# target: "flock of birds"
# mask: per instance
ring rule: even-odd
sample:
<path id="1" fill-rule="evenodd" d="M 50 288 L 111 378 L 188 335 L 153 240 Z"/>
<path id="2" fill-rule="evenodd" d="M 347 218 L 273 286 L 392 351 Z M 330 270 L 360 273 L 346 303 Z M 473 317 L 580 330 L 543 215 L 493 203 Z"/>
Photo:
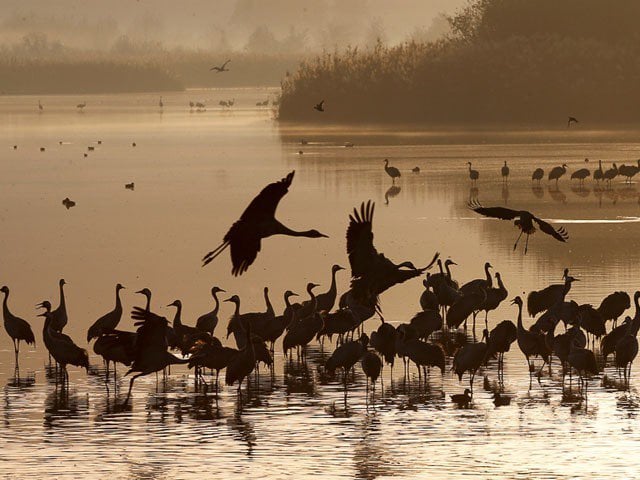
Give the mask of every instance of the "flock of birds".
<path id="1" fill-rule="evenodd" d="M 483 277 L 459 284 L 450 272 L 455 261 L 442 261 L 437 251 L 425 267 L 417 267 L 410 261 L 395 263 L 376 250 L 373 241 L 374 204 L 369 200 L 351 212 L 346 237 L 351 276 L 350 289 L 338 296 L 336 275 L 343 267 L 333 264 L 329 290 L 317 295 L 317 283 L 306 284 L 307 300 L 295 304 L 290 299 L 298 294 L 288 290 L 284 294 L 285 309 L 278 315 L 272 306 L 268 288 L 264 287 L 265 312 L 241 312 L 241 299 L 235 294 L 223 300 L 235 304 L 225 332 L 234 337 L 236 348 L 226 346 L 214 335 L 219 319 L 221 287 L 211 288 L 214 307 L 191 326 L 182 322 L 182 304 L 178 299 L 168 305 L 176 309 L 172 323 L 151 309 L 151 291 L 145 288 L 136 292 L 146 297 L 145 307 L 135 306 L 131 312 L 137 331 L 118 330 L 123 313 L 120 292 L 125 286 L 116 284 L 114 309 L 96 320 L 87 331 L 87 342 L 95 341 L 92 350 L 104 359 L 109 382 L 109 364 L 114 364 L 114 381 L 118 362 L 129 367 L 126 375 L 132 375 L 124 404 L 128 404 L 135 379 L 169 369 L 171 365 L 185 364 L 194 369 L 196 381 L 206 384 L 205 369 L 215 370 L 215 387 L 217 391 L 219 372 L 225 369 L 225 384 L 237 386 L 240 395 L 242 383 L 262 364 L 272 368 L 276 342 L 281 338 L 284 355 L 304 361 L 306 349 L 311 341 L 336 338 L 336 348 L 323 365 L 328 373 L 342 370 L 346 398 L 348 372 L 359 364 L 374 389 L 385 363 L 392 368 L 397 357 L 402 359 L 406 379 L 411 362 L 417 367 L 418 377 L 426 380 L 432 367 L 445 374 L 448 363 L 460 381 L 468 373 L 469 389 L 463 394 L 451 396 L 453 401 L 465 407 L 472 400 L 475 374 L 490 362 L 497 361 L 500 385 L 504 377 L 504 355 L 515 341 L 527 361 L 531 380 L 537 371 L 539 379 L 545 364 L 551 366 L 553 356 L 561 361 L 563 378 L 576 372 L 585 396 L 588 377 L 599 374 L 611 353 L 627 387 L 632 364 L 638 352 L 637 334 L 640 327 L 640 292 L 634 293 L 635 315 L 618 325 L 618 320 L 630 306 L 629 294 L 617 291 L 604 298 L 598 308 L 566 299 L 575 281 L 566 268 L 561 282 L 528 294 L 525 304 L 530 317 L 539 317 L 526 329 L 523 323 L 524 298 L 517 296 L 511 300 L 517 309 L 517 321 L 504 320 L 489 331 L 488 315 L 510 296 L 500 273 L 491 274 L 492 265 L 486 262 Z M 327 238 L 317 230 L 293 230 L 274 218 L 279 203 L 291 186 L 295 172 L 291 172 L 282 180 L 269 184 L 257 195 L 225 235 L 221 244 L 202 258 L 204 267 L 229 248 L 233 275 L 243 275 L 254 262 L 265 238 L 275 235 L 314 238 Z M 62 331 L 68 322 L 64 290 L 65 280 L 59 280 L 59 304 L 54 310 L 49 300 L 38 303 L 44 321 L 42 339 L 57 368 L 62 383 L 68 385 L 67 365 L 89 368 L 89 355 Z M 378 297 L 389 288 L 422 276 L 424 288 L 419 300 L 421 310 L 407 323 L 394 326 L 384 320 Z M 35 345 L 35 337 L 29 323 L 9 311 L 9 287 L 3 286 L 0 290 L 4 294 L 3 311 L 5 329 L 13 341 L 17 368 L 21 341 Z M 476 315 L 485 313 L 481 341 L 475 341 Z M 380 323 L 370 336 L 365 333 L 365 322 L 378 315 Z M 526 222 L 540 220 L 520 212 L 521 231 L 528 234 Z M 496 404 L 506 404 L 511 399 L 500 391 L 493 397 Z M 466 335 L 467 323 L 472 323 L 473 341 Z M 531 360 L 541 358 L 543 363 L 538 371 Z M 596 340 L 603 359 L 599 362 L 595 354 Z M 558 323 L 563 322 L 564 332 L 556 335 Z M 438 273 L 428 271 L 437 263 Z"/>

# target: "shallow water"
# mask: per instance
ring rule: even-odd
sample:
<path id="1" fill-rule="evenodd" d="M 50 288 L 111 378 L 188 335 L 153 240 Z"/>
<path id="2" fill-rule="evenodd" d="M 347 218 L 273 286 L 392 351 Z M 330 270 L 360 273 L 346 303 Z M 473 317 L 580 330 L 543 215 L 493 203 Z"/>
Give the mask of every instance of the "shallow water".
<path id="1" fill-rule="evenodd" d="M 559 127 L 558 131 L 348 128 L 277 125 L 270 109 L 257 109 L 254 103 L 276 93 L 267 89 L 191 91 L 163 97 L 164 110 L 157 109 L 157 95 L 40 98 L 46 110 L 39 115 L 35 97 L 0 97 L 0 225 L 0 282 L 11 286 L 10 309 L 33 324 L 38 348 L 22 347 L 18 377 L 14 372 L 12 342 L 0 332 L 0 419 L 0 474 L 9 478 L 32 476 L 63 478 L 189 478 L 203 475 L 357 477 L 617 478 L 635 476 L 639 399 L 634 371 L 630 391 L 621 390 L 613 368 L 589 382 L 588 400 L 563 396 L 557 364 L 530 387 L 525 360 L 515 344 L 506 358 L 504 391 L 513 397 L 511 405 L 495 408 L 481 378 L 497 381 L 495 361 L 477 376 L 472 409 L 456 409 L 448 396 L 462 391 L 469 382 L 432 371 L 427 382 L 418 383 L 417 370 L 403 382 L 400 362 L 384 373 L 384 389 L 367 401 L 364 378 L 358 366 L 345 403 L 340 377 L 327 378 L 321 366 L 332 345 L 312 345 L 307 364 L 286 364 L 279 343 L 273 376 L 263 370 L 239 402 L 234 388 L 224 387 L 218 395 L 195 390 L 192 372 L 176 366 L 165 384 L 150 376 L 136 382 L 131 409 L 117 409 L 128 379 L 105 385 L 102 362 L 92 353 L 90 374 L 71 367 L 69 391 L 58 388 L 46 368 L 48 362 L 34 305 L 47 298 L 57 305 L 57 279 L 65 277 L 70 322 L 65 331 L 82 346 L 90 323 L 113 307 L 113 285 L 122 282 L 125 312 L 144 301 L 132 292 L 148 286 L 153 292 L 152 309 L 172 319 L 173 310 L 164 306 L 179 297 L 185 305 L 183 320 L 189 324 L 213 305 L 208 292 L 214 284 L 242 297 L 242 311 L 263 310 L 262 288 L 268 285 L 277 311 L 282 308 L 282 292 L 288 288 L 302 294 L 308 280 L 328 286 L 330 266 L 337 262 L 347 267 L 344 236 L 350 210 L 368 198 L 377 202 L 374 222 L 375 246 L 392 259 L 426 265 L 436 250 L 458 262 L 452 273 L 461 283 L 483 275 L 482 264 L 489 260 L 502 275 L 511 297 L 561 281 L 563 267 L 579 278 L 568 297 L 596 304 L 612 290 L 635 291 L 639 274 L 640 190 L 617 179 L 611 188 L 596 187 L 589 179 L 582 189 L 565 175 L 558 184 L 531 185 L 531 170 L 568 163 L 569 172 L 598 161 L 633 164 L 640 153 L 634 130 L 589 131 Z M 231 277 L 228 254 L 203 269 L 199 259 L 216 245 L 250 199 L 265 185 L 296 169 L 292 188 L 279 207 L 279 219 L 296 229 L 317 228 L 330 239 L 269 238 L 249 272 L 240 278 Z M 529 209 L 569 230 L 570 240 L 566 246 L 540 234 L 532 236 L 527 256 L 511 249 L 518 233 L 509 222 L 481 218 L 465 207 L 474 198 L 485 204 Z M 396 324 L 407 321 L 419 308 L 420 282 L 417 278 L 382 295 L 385 320 Z M 489 318 L 490 326 L 502 319 L 516 319 L 516 309 L 506 301 Z M 403 172 L 394 189 L 383 168 L 384 157 Z M 481 172 L 477 187 L 471 188 L 467 173 L 468 160 Z M 189 111 L 189 100 L 216 105 L 205 112 Z M 511 169 L 509 183 L 503 186 L 499 171 L 506 159 Z M 218 99 L 237 99 L 232 110 L 217 108 Z M 60 202 L 67 196 L 78 203 L 68 211 Z M 338 284 L 342 292 L 349 282 L 343 271 Z M 221 318 L 227 319 L 233 309 L 223 303 Z M 221 320 L 216 333 L 223 337 L 227 320 Z M 77 113 L 75 104 L 86 101 L 85 113 Z M 367 332 L 378 327 L 378 319 L 366 323 Z M 119 327 L 133 329 L 128 315 Z M 123 186 L 135 181 L 134 192 Z"/>

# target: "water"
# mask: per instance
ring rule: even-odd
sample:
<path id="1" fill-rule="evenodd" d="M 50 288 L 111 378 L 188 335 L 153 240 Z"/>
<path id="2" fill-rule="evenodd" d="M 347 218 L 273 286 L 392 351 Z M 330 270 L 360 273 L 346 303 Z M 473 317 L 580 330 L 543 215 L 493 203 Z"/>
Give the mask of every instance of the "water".
<path id="1" fill-rule="evenodd" d="M 0 282 L 11 286 L 10 310 L 32 323 L 38 342 L 37 349 L 22 347 L 18 376 L 14 371 L 12 344 L 3 331 L 0 335 L 0 419 L 0 474 L 10 479 L 29 476 L 65 478 L 185 478 L 209 476 L 350 477 L 620 478 L 636 475 L 638 376 L 633 372 L 630 392 L 620 388 L 613 368 L 590 382 L 588 400 L 563 396 L 557 365 L 530 388 L 526 364 L 516 345 L 506 357 L 505 392 L 513 397 L 511 405 L 497 408 L 481 385 L 484 374 L 493 383 L 498 375 L 494 361 L 478 375 L 472 409 L 456 409 L 448 396 L 463 391 L 468 381 L 434 371 L 419 385 L 416 371 L 403 383 L 400 363 L 384 372 L 384 394 L 378 385 L 374 400 L 366 400 L 364 378 L 358 366 L 345 404 L 340 377 L 327 377 L 321 365 L 334 346 L 312 345 L 307 365 L 285 364 L 279 343 L 273 376 L 263 370 L 239 402 L 234 388 L 223 388 L 219 395 L 195 390 L 192 372 L 176 366 L 165 385 L 151 376 L 137 380 L 130 409 L 119 408 L 128 379 L 106 386 L 101 360 L 92 354 L 90 374 L 71 367 L 68 393 L 57 387 L 45 367 L 48 362 L 34 305 L 47 298 L 57 305 L 57 279 L 65 277 L 70 321 L 65 331 L 83 347 L 88 325 L 113 307 L 115 283 L 122 282 L 125 312 L 144 300 L 133 292 L 147 286 L 153 291 L 152 309 L 172 319 L 173 310 L 164 306 L 179 298 L 184 302 L 183 322 L 190 324 L 213 305 L 208 292 L 213 284 L 242 297 L 242 311 L 263 310 L 262 288 L 268 284 L 276 310 L 282 310 L 282 292 L 288 288 L 302 294 L 309 280 L 327 287 L 333 262 L 348 266 L 344 236 L 350 210 L 367 199 L 375 200 L 374 245 L 393 260 L 426 264 L 436 250 L 458 262 L 452 273 L 461 282 L 483 276 L 482 264 L 489 260 L 502 275 L 511 297 L 560 281 L 564 266 L 580 279 L 569 293 L 572 300 L 597 304 L 612 290 L 635 291 L 639 272 L 640 194 L 636 185 L 615 181 L 611 189 L 572 185 L 567 174 L 556 187 L 543 182 L 539 189 L 530 182 L 532 169 L 568 163 L 570 172 L 582 167 L 586 156 L 593 171 L 598 161 L 634 164 L 640 150 L 635 130 L 588 131 L 561 127 L 556 131 L 449 130 L 278 126 L 270 109 L 257 109 L 254 103 L 276 93 L 269 90 L 209 90 L 162 96 L 166 108 L 160 113 L 156 95 L 41 97 L 45 110 L 39 115 L 36 97 L 0 97 L 0 223 Z M 228 254 L 203 269 L 199 259 L 215 246 L 252 197 L 265 185 L 296 169 L 294 183 L 278 209 L 279 218 L 294 229 L 318 228 L 330 239 L 269 238 L 251 269 L 242 278 L 232 278 Z M 465 208 L 471 198 L 485 204 L 524 208 L 567 228 L 571 239 L 566 246 L 538 233 L 531 238 L 528 255 L 511 249 L 518 233 L 509 222 L 482 218 Z M 417 310 L 422 283 L 416 279 L 382 295 L 385 320 L 395 324 L 408 321 Z M 516 318 L 516 309 L 507 302 L 489 316 L 490 326 L 501 320 Z M 384 157 L 403 172 L 394 190 L 382 167 Z M 470 188 L 466 161 L 481 172 L 477 189 Z M 217 334 L 223 337 L 231 307 L 223 303 Z M 189 99 L 216 105 L 205 112 L 189 112 Z M 499 172 L 505 159 L 512 170 L 508 186 L 503 188 Z M 233 110 L 218 109 L 218 99 L 236 98 Z M 346 273 L 338 273 L 340 292 L 349 284 Z M 78 204 L 67 211 L 60 202 L 67 196 Z M 84 114 L 74 108 L 82 100 L 88 102 Z M 119 328 L 134 328 L 126 315 Z M 379 321 L 370 319 L 366 331 L 377 328 Z M 123 186 L 135 181 L 134 192 Z"/>

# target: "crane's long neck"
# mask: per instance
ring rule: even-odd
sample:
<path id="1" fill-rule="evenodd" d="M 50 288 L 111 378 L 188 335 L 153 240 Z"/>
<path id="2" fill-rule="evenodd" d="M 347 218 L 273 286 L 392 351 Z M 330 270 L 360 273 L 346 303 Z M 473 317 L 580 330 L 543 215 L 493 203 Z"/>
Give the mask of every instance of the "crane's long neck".
<path id="1" fill-rule="evenodd" d="M 445 263 L 445 266 L 448 279 L 450 279 L 452 278 L 449 264 Z"/>
<path id="2" fill-rule="evenodd" d="M 336 270 L 332 270 L 332 277 L 330 287 L 328 291 L 329 294 L 335 295 L 337 294 L 336 275 L 337 271 Z"/>
<path id="3" fill-rule="evenodd" d="M 115 310 L 118 311 L 122 311 L 122 306 L 120 296 L 120 289 L 116 288 L 116 297 Z"/>
<path id="4" fill-rule="evenodd" d="M 506 289 L 502 280 L 500 276 L 497 277 L 498 286 L 500 290 L 506 292 Z"/>
<path id="5" fill-rule="evenodd" d="M 220 303 L 216 291 L 214 291 L 212 295 L 215 303 L 214 306 L 213 314 L 216 315 L 218 314 Z"/>
<path id="6" fill-rule="evenodd" d="M 148 313 L 150 310 L 151 294 L 147 294 L 149 295 L 146 295 L 146 305 L 145 309 Z"/>
<path id="7" fill-rule="evenodd" d="M 283 235 L 295 237 L 313 237 L 315 233 L 311 230 L 303 231 L 296 231 L 289 228 L 282 224 L 276 220 L 276 224 L 274 225 L 273 232 L 266 236 L 275 235 Z"/>
<path id="8" fill-rule="evenodd" d="M 317 307 L 317 299 L 314 293 L 313 292 L 312 288 L 311 288 L 307 290 L 309 295 L 310 295 L 310 301 L 313 306 L 313 310 L 315 311 Z"/>
<path id="9" fill-rule="evenodd" d="M 181 315 L 182 305 L 177 303 L 176 308 L 176 313 L 173 322 L 173 328 L 176 329 L 181 327 L 182 326 L 181 319 Z"/>
<path id="10" fill-rule="evenodd" d="M 565 281 L 563 292 L 562 301 L 564 301 L 564 299 L 570 290 L 571 288 L 572 282 L 568 277 Z"/>
<path id="11" fill-rule="evenodd" d="M 638 334 L 638 332 L 640 329 L 640 308 L 639 301 L 640 297 L 638 295 L 634 295 L 635 313 L 635 315 L 631 323 L 632 327 L 632 333 L 634 336 Z"/>
<path id="12" fill-rule="evenodd" d="M 61 283 L 59 286 L 60 298 L 60 304 L 59 308 L 66 310 L 66 304 L 65 300 L 64 289 L 63 288 L 64 284 Z"/>
<path id="13" fill-rule="evenodd" d="M 490 273 L 490 266 L 488 265 L 485 266 L 485 271 L 486 279 L 488 286 L 491 287 L 493 286 L 493 282 L 492 277 Z"/>
<path id="14" fill-rule="evenodd" d="M 440 274 L 444 274 L 444 272 L 442 262 L 439 258 L 437 262 L 438 265 Z"/>
<path id="15" fill-rule="evenodd" d="M 291 308 L 291 304 L 289 298 L 291 298 L 287 295 L 285 295 L 284 298 L 285 305 L 286 309 L 287 309 Z"/>
<path id="16" fill-rule="evenodd" d="M 266 306 L 266 312 L 269 314 L 274 314 L 274 311 L 268 295 L 268 290 L 265 289 L 264 293 L 264 297 Z"/>
<path id="17" fill-rule="evenodd" d="M 525 330 L 523 325 L 522 318 L 522 303 L 518 303 L 518 311 L 517 324 L 518 330 Z"/>
<path id="18" fill-rule="evenodd" d="M 4 292 L 3 307 L 3 312 L 5 320 L 5 322 L 9 314 L 8 304 L 8 300 L 9 292 Z"/>
<path id="19" fill-rule="evenodd" d="M 238 300 L 236 303 L 235 301 L 235 306 L 234 317 L 238 317 L 240 314 L 240 303 Z"/>

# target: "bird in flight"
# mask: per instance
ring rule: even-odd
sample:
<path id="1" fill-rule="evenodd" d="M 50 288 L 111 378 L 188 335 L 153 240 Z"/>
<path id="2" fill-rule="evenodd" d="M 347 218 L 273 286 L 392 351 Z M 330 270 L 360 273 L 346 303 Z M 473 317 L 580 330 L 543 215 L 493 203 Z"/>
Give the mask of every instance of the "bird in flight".
<path id="1" fill-rule="evenodd" d="M 514 210 L 502 207 L 484 207 L 477 202 L 469 202 L 468 207 L 475 212 L 488 217 L 496 218 L 506 220 L 515 220 L 514 225 L 520 229 L 520 233 L 514 245 L 515 250 L 522 235 L 526 233 L 526 241 L 524 250 L 524 254 L 527 254 L 529 236 L 536 232 L 534 221 L 541 231 L 551 236 L 561 242 L 566 242 L 569 237 L 564 227 L 556 229 L 550 224 L 537 217 L 528 211 L 522 210 Z"/>
<path id="2" fill-rule="evenodd" d="M 572 123 L 579 123 L 579 122 L 575 117 L 569 116 L 568 118 L 567 125 L 568 129 L 570 127 Z"/>
<path id="3" fill-rule="evenodd" d="M 315 105 L 314 106 L 313 108 L 318 111 L 320 112 L 324 112 L 324 106 L 323 108 L 324 100 L 321 101 L 321 102 Z"/>
<path id="4" fill-rule="evenodd" d="M 214 71 L 214 70 L 218 73 L 229 71 L 229 70 L 226 66 L 231 60 L 229 59 L 220 66 L 212 66 L 214 67 L 210 68 L 210 71 Z"/>
<path id="5" fill-rule="evenodd" d="M 245 210 L 239 220 L 233 224 L 223 239 L 223 243 L 203 257 L 203 266 L 207 265 L 228 247 L 231 247 L 232 273 L 235 277 L 247 271 L 250 265 L 254 262 L 261 247 L 261 240 L 274 235 L 285 235 L 297 237 L 318 238 L 329 238 L 317 230 L 297 231 L 292 230 L 281 223 L 275 217 L 275 213 L 280 201 L 288 191 L 293 179 L 295 171 L 293 171 L 280 181 L 269 184 L 256 196 Z"/>
<path id="6" fill-rule="evenodd" d="M 378 308 L 378 296 L 389 288 L 421 275 L 435 263 L 440 255 L 436 252 L 431 262 L 426 267 L 416 268 L 412 262 L 407 261 L 397 264 L 393 262 L 383 254 L 378 252 L 373 243 L 373 236 L 372 226 L 375 203 L 369 201 L 361 204 L 360 209 L 354 208 L 353 212 L 349 217 L 349 224 L 346 235 L 347 241 L 347 252 L 351 268 L 351 292 L 356 300 L 363 305 Z"/>

